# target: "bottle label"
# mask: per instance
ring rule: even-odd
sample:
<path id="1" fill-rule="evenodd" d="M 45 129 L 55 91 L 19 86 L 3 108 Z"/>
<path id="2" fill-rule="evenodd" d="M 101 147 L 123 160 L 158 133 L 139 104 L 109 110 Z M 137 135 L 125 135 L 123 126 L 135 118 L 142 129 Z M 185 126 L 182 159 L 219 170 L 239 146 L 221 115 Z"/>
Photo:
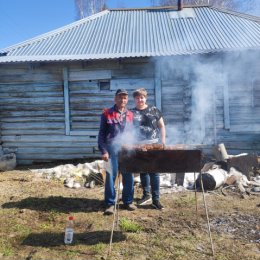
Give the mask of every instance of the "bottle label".
<path id="1" fill-rule="evenodd" d="M 64 243 L 67 244 L 71 244 L 73 240 L 73 229 L 71 228 L 66 228 L 65 231 Z"/>

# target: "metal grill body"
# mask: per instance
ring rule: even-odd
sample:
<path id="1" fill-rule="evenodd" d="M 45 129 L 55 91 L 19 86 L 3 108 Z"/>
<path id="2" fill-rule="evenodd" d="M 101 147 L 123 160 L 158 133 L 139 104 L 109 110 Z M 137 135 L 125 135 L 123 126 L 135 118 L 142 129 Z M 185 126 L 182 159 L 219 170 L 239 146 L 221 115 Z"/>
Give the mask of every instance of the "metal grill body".
<path id="1" fill-rule="evenodd" d="M 136 150 L 121 150 L 119 153 L 119 171 L 122 172 L 141 173 L 139 172 L 160 173 L 175 173 L 196 172 L 200 172 L 201 168 L 201 162 L 202 152 L 199 150 L 166 150 L 150 150 L 146 151 Z"/>

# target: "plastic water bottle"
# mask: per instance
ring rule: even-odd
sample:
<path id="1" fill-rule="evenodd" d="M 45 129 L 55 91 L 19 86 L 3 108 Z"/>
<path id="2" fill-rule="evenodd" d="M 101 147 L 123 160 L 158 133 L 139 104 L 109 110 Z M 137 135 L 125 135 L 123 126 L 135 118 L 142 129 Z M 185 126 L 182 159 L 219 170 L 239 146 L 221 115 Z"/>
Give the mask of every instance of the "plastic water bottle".
<path id="1" fill-rule="evenodd" d="M 68 220 L 66 224 L 65 232 L 64 241 L 65 244 L 71 244 L 73 240 L 74 228 L 74 220 L 73 216 L 69 216 Z"/>

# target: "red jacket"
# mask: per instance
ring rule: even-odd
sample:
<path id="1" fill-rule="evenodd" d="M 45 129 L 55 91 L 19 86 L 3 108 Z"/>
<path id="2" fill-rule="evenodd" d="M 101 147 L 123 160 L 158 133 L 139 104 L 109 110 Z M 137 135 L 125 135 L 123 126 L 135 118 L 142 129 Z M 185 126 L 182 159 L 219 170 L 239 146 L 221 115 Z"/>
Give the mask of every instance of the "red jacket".
<path id="1" fill-rule="evenodd" d="M 101 118 L 99 133 L 98 138 L 98 145 L 99 149 L 101 152 L 103 154 L 107 152 L 107 145 L 108 145 L 112 144 L 118 134 L 122 133 L 125 129 L 127 127 L 133 124 L 133 114 L 131 111 L 127 110 L 126 111 L 122 113 L 117 109 L 116 105 L 112 106 L 114 107 L 104 109 Z"/>

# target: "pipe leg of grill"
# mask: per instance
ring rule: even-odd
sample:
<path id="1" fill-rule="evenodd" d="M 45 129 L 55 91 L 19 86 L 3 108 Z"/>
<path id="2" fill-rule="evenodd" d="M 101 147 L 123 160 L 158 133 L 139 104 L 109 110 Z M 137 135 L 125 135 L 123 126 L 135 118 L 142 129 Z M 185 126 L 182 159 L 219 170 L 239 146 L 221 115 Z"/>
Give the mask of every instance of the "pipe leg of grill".
<path id="1" fill-rule="evenodd" d="M 198 227 L 198 209 L 197 194 L 196 179 L 196 174 L 194 171 L 194 183 L 195 193 L 196 207 L 196 224 Z"/>
<path id="2" fill-rule="evenodd" d="M 120 186 L 119 188 L 120 184 L 120 172 L 118 172 L 117 177 L 118 178 L 117 183 L 116 197 L 114 206 L 113 219 L 111 234 L 110 239 L 108 255 L 110 255 L 110 254 L 112 250 L 112 246 L 113 236 L 115 225 L 116 217 L 117 219 L 117 224 L 118 222 L 119 214 L 118 216 L 119 203 L 119 194 Z"/>
<path id="3" fill-rule="evenodd" d="M 207 207 L 206 203 L 205 196 L 204 188 L 202 178 L 202 174 L 199 175 L 201 175 L 200 179 L 203 196 L 203 199 L 205 211 L 207 219 L 208 232 L 210 240 L 212 252 L 213 257 L 214 255 L 214 248 L 211 234 L 210 225 L 208 213 Z"/>
<path id="4" fill-rule="evenodd" d="M 116 227 L 118 230 L 119 220 L 119 206 L 120 190 L 120 183 L 121 185 L 120 180 L 120 176 L 121 174 L 119 170 L 118 175 L 118 179 L 117 188 L 116 203 L 117 207 L 116 214 Z"/>

